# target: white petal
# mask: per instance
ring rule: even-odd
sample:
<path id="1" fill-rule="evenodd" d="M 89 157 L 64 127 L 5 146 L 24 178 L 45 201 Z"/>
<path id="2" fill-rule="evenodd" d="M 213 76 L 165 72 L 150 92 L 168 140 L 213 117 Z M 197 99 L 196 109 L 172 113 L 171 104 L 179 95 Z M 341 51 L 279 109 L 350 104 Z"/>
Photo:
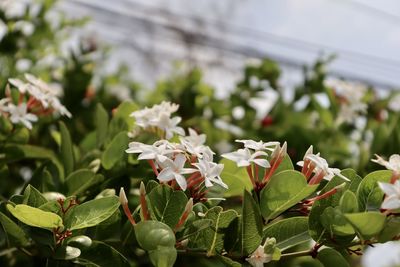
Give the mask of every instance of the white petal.
<path id="1" fill-rule="evenodd" d="M 395 186 L 391 184 L 388 183 L 378 182 L 378 184 L 381 189 L 385 194 L 389 196 L 395 195 L 399 194 L 398 193 Z"/>
<path id="2" fill-rule="evenodd" d="M 269 168 L 270 166 L 270 162 L 269 164 L 268 160 L 264 159 L 255 159 L 252 161 L 256 164 L 265 168 Z"/>
<path id="3" fill-rule="evenodd" d="M 157 179 L 163 182 L 170 181 L 174 179 L 174 173 L 171 169 L 167 167 L 168 168 L 165 168 L 161 171 L 157 177 Z"/>
<path id="4" fill-rule="evenodd" d="M 174 176 L 176 181 L 182 190 L 186 190 L 187 186 L 187 184 L 186 180 L 182 175 L 178 174 L 175 173 Z"/>
<path id="5" fill-rule="evenodd" d="M 387 209 L 391 210 L 400 208 L 400 199 L 396 196 L 389 196 L 391 197 L 387 197 L 383 202 L 381 206 L 382 209 Z"/>

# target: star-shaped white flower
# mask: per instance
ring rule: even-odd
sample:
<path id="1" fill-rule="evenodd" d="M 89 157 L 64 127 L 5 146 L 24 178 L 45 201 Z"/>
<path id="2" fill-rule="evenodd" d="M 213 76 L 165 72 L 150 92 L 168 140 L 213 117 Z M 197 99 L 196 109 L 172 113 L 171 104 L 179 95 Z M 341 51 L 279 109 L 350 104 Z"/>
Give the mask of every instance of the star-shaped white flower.
<path id="1" fill-rule="evenodd" d="M 172 147 L 168 141 L 164 140 L 161 140 L 156 142 L 152 145 L 149 145 L 138 142 L 133 142 L 129 143 L 129 148 L 125 150 L 127 154 L 128 153 L 139 154 L 138 159 L 141 160 L 153 160 L 157 158 L 157 156 L 164 155 L 164 156 L 175 152 L 179 152 L 181 151 L 173 148 Z"/>
<path id="2" fill-rule="evenodd" d="M 370 160 L 381 165 L 385 167 L 389 170 L 391 170 L 396 173 L 400 173 L 400 155 L 398 154 L 394 154 L 390 156 L 389 161 L 384 160 L 383 158 L 378 155 L 374 155 L 376 156 L 376 159 L 375 159 Z"/>
<path id="3" fill-rule="evenodd" d="M 167 182 L 172 180 L 176 180 L 176 181 L 182 190 L 186 190 L 187 184 L 184 174 L 188 174 L 196 172 L 198 170 L 191 168 L 184 168 L 185 163 L 187 158 L 182 154 L 178 154 L 173 161 L 169 158 L 161 155 L 157 157 L 158 164 L 162 167 L 162 171 L 158 174 L 157 179 L 163 182 Z"/>
<path id="4" fill-rule="evenodd" d="M 400 180 L 396 180 L 394 184 L 379 182 L 378 183 L 378 184 L 381 189 L 386 195 L 386 197 L 383 202 L 381 206 L 382 209 L 386 209 L 390 210 L 399 209 L 400 207 Z"/>
<path id="5" fill-rule="evenodd" d="M 178 116 L 172 118 L 171 119 L 169 114 L 165 113 L 161 113 L 159 117 L 157 122 L 151 123 L 155 126 L 159 128 L 164 131 L 166 140 L 167 139 L 169 139 L 173 137 L 174 133 L 176 133 L 179 135 L 185 135 L 184 129 L 182 127 L 176 126 L 181 122 L 182 118 Z"/>
<path id="6" fill-rule="evenodd" d="M 250 166 L 252 162 L 253 163 L 257 165 L 261 166 L 265 168 L 269 168 L 270 166 L 268 160 L 259 157 L 263 157 L 267 156 L 267 153 L 263 151 L 257 151 L 253 153 L 247 148 L 244 148 L 230 153 L 226 153 L 221 155 L 223 157 L 233 161 L 236 162 L 237 166 L 239 167 L 243 167 Z"/>
<path id="7" fill-rule="evenodd" d="M 235 142 L 243 143 L 244 147 L 258 151 L 265 150 L 274 151 L 275 147 L 279 146 L 279 142 L 267 142 L 259 141 L 257 142 L 253 140 L 235 140 Z"/>
<path id="8" fill-rule="evenodd" d="M 265 253 L 265 249 L 263 245 L 260 245 L 247 259 L 246 257 L 246 261 L 250 263 L 253 267 L 263 267 L 265 263 L 272 261 L 272 255 L 268 254 Z"/>
<path id="9" fill-rule="evenodd" d="M 31 129 L 32 129 L 32 122 L 36 122 L 38 119 L 36 115 L 29 113 L 28 112 L 26 103 L 22 103 L 17 106 L 11 103 L 9 103 L 7 109 L 10 115 L 10 121 L 15 124 L 20 123 L 22 123 L 26 128 Z"/>
<path id="10" fill-rule="evenodd" d="M 198 163 L 194 163 L 193 165 L 197 167 L 199 171 L 204 178 L 206 187 L 210 187 L 214 185 L 212 184 L 214 183 L 218 184 L 225 188 L 229 188 L 228 187 L 222 180 L 220 176 L 221 173 L 224 167 L 224 165 L 223 164 L 219 164 L 212 162 L 206 161 L 208 160 L 199 159 Z"/>
<path id="11" fill-rule="evenodd" d="M 312 154 L 312 147 L 310 147 L 307 151 L 305 156 L 304 157 L 304 161 L 299 161 L 296 165 L 303 167 L 305 161 L 309 160 L 314 167 L 313 173 L 319 174 L 323 174 L 323 179 L 330 181 L 334 176 L 337 176 L 341 178 L 346 181 L 350 181 L 349 179 L 341 174 L 341 170 L 336 168 L 330 168 L 326 160 L 320 156 L 320 153 L 314 154 Z"/>

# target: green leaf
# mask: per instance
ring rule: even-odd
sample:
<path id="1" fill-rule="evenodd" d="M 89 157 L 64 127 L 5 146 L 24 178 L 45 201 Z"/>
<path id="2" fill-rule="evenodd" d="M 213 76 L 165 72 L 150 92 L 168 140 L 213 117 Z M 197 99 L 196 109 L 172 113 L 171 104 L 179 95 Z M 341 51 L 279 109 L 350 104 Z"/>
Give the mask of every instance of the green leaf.
<path id="1" fill-rule="evenodd" d="M 23 247 L 29 245 L 29 241 L 28 237 L 22 229 L 17 224 L 4 214 L 0 212 L 0 222 L 3 228 L 6 235 L 8 241 L 11 246 L 21 246 Z"/>
<path id="2" fill-rule="evenodd" d="M 350 222 L 356 230 L 360 238 L 366 240 L 371 238 L 377 235 L 382 230 L 385 225 L 386 217 L 385 215 L 378 212 L 364 212 L 360 213 L 345 214 L 346 219 Z"/>
<path id="3" fill-rule="evenodd" d="M 343 236 L 347 236 L 355 234 L 354 228 L 350 225 L 344 216 L 340 209 L 340 207 L 327 207 L 321 215 L 321 222 L 324 227 L 332 237 L 335 235 Z"/>
<path id="4" fill-rule="evenodd" d="M 245 169 L 237 167 L 236 163 L 232 161 L 226 159 L 222 159 L 219 163 L 224 164 L 224 168 L 220 176 L 224 182 L 228 186 L 228 190 L 224 192 L 224 197 L 228 198 L 229 197 L 237 196 L 241 196 L 244 190 L 250 191 L 253 187 L 249 177 Z"/>
<path id="5" fill-rule="evenodd" d="M 126 130 L 116 135 L 113 139 L 107 146 L 105 150 L 102 155 L 101 162 L 103 167 L 107 170 L 111 169 L 111 168 L 126 155 L 125 150 L 128 146 L 129 140 Z"/>
<path id="6" fill-rule="evenodd" d="M 67 216 L 65 220 L 65 224 L 66 228 L 72 231 L 73 230 L 81 229 L 90 227 L 95 226 L 104 221 L 114 214 L 114 213 L 118 208 L 120 204 L 119 202 L 119 198 L 115 196 L 110 197 L 106 197 L 89 201 L 77 206 L 73 208 L 71 212 L 67 213 Z"/>
<path id="7" fill-rule="evenodd" d="M 135 225 L 135 234 L 138 242 L 140 246 L 144 249 L 148 251 L 158 249 L 156 248 L 160 246 L 169 247 L 174 247 L 176 242 L 174 234 L 170 227 L 165 224 L 161 222 L 155 221 L 142 221 Z"/>
<path id="8" fill-rule="evenodd" d="M 371 210 L 379 210 L 381 204 L 383 199 L 384 193 L 380 190 L 377 182 L 389 182 L 392 175 L 392 171 L 386 170 L 379 170 L 381 171 L 376 171 L 368 174 L 362 181 L 359 186 L 357 193 L 357 195 L 360 207 L 360 211 Z"/>
<path id="9" fill-rule="evenodd" d="M 231 258 L 219 255 L 217 255 L 218 259 L 224 264 L 223 266 L 236 267 L 240 267 L 244 266 L 242 264 L 231 259 Z"/>
<path id="10" fill-rule="evenodd" d="M 392 216 L 388 217 L 386 224 L 382 231 L 379 233 L 378 240 L 380 243 L 384 243 L 390 241 L 395 237 L 399 235 L 400 235 L 400 218 L 398 217 L 397 217 Z"/>
<path id="11" fill-rule="evenodd" d="M 38 208 L 39 207 L 47 202 L 46 198 L 40 193 L 37 189 L 30 185 L 29 185 L 25 188 L 24 192 L 23 196 L 24 196 L 23 204 Z"/>
<path id="12" fill-rule="evenodd" d="M 184 211 L 186 204 L 188 200 L 186 194 L 182 191 L 175 191 L 170 187 L 166 185 L 160 185 L 155 188 L 146 196 L 149 201 L 149 206 L 152 218 L 159 221 L 164 223 L 173 228 L 175 227 Z"/>
<path id="13" fill-rule="evenodd" d="M 330 244 L 328 245 L 336 246 L 337 244 L 346 245 L 350 243 L 353 239 L 355 235 L 341 236 L 332 236 L 333 232 L 331 228 L 326 229 L 323 223 L 322 224 L 321 216 L 326 208 L 331 207 L 335 207 L 339 206 L 341 197 L 344 193 L 348 190 L 355 193 L 359 185 L 362 180 L 356 173 L 353 169 L 346 169 L 341 171 L 341 174 L 347 177 L 351 181 L 346 183 L 346 185 L 341 191 L 337 192 L 333 195 L 323 199 L 315 201 L 310 212 L 309 219 L 309 231 L 310 235 L 316 242 Z M 320 194 L 324 194 L 325 193 L 344 182 L 343 179 L 335 175 L 326 185 L 321 191 Z M 332 238 L 334 239 L 332 242 Z"/>
<path id="14" fill-rule="evenodd" d="M 340 203 L 339 203 L 341 211 L 344 213 L 354 213 L 359 211 L 358 202 L 358 200 L 355 194 L 351 191 L 348 190 L 344 192 L 340 200 Z"/>
<path id="15" fill-rule="evenodd" d="M 252 253 L 261 243 L 262 239 L 262 232 L 263 224 L 259 208 L 257 204 L 249 192 L 245 190 L 244 193 L 244 198 L 242 206 L 242 212 L 241 235 L 241 241 L 242 255 L 248 255 Z"/>
<path id="16" fill-rule="evenodd" d="M 154 250 L 148 251 L 149 255 L 149 257 L 153 265 L 157 267 L 173 267 L 177 257 L 177 251 L 175 247 L 171 247 L 159 246 Z"/>
<path id="17" fill-rule="evenodd" d="M 2 153 L 6 154 L 4 158 L 0 158 L 0 164 L 10 163 L 18 161 L 24 159 L 41 159 L 43 160 L 48 159 L 52 161 L 58 168 L 61 168 L 61 165 L 53 151 L 41 147 L 30 145 L 25 145 L 5 145 L 2 152 Z"/>
<path id="18" fill-rule="evenodd" d="M 308 217 L 291 217 L 293 218 L 284 219 L 270 225 L 269 225 L 264 229 L 263 234 L 264 238 L 272 238 L 272 237 L 276 239 L 276 245 L 281 251 L 285 250 L 302 243 L 310 241 L 311 239 L 308 232 Z"/>
<path id="19" fill-rule="evenodd" d="M 42 228 L 46 229 L 51 230 L 58 227 L 63 228 L 62 218 L 56 214 L 49 212 L 43 211 L 37 208 L 32 207 L 22 204 L 16 205 L 15 207 L 10 204 L 7 204 L 7 208 L 13 216 L 22 222 L 30 226 Z"/>
<path id="20" fill-rule="evenodd" d="M 233 234 L 228 231 L 229 227 L 234 221 L 238 216 L 237 211 L 231 210 L 223 211 L 222 207 L 217 206 L 217 207 L 212 208 L 207 211 L 204 218 L 213 220 L 213 225 L 201 232 L 200 237 L 201 241 L 199 242 L 206 247 L 208 256 L 214 255 L 222 251 L 224 247 L 224 239 L 226 234 Z"/>
<path id="21" fill-rule="evenodd" d="M 74 160 L 73 146 L 70 134 L 67 128 L 64 123 L 60 121 L 59 124 L 61 136 L 61 144 L 60 148 L 61 160 L 63 162 L 64 168 L 64 175 L 65 177 L 69 175 L 74 169 L 75 159 Z"/>
<path id="22" fill-rule="evenodd" d="M 286 210 L 295 205 L 315 191 L 318 185 L 308 185 L 306 179 L 303 174 L 297 171 L 287 170 L 274 175 L 266 186 L 261 192 L 260 197 L 260 208 L 263 216 L 266 221 L 273 219 Z"/>
<path id="23" fill-rule="evenodd" d="M 119 267 L 129 267 L 130 265 L 127 259 L 120 253 L 115 249 L 109 245 L 105 243 L 98 241 L 92 241 L 91 247 L 83 248 L 81 246 L 81 254 L 77 260 L 80 262 L 87 264 L 84 266 Z"/>
<path id="24" fill-rule="evenodd" d="M 196 220 L 191 223 L 186 227 L 183 236 L 179 239 L 181 240 L 185 239 L 196 234 L 205 229 L 209 227 L 213 224 L 213 221 L 209 219 L 199 219 L 201 220 Z"/>
<path id="25" fill-rule="evenodd" d="M 101 183 L 104 179 L 105 178 L 101 175 L 95 175 L 91 170 L 85 169 L 81 169 L 73 172 L 67 177 L 65 183 L 68 194 L 69 195 L 78 195 L 82 193 L 92 186 L 96 184 Z"/>
<path id="26" fill-rule="evenodd" d="M 114 116 L 115 119 L 120 118 L 121 118 L 125 121 L 128 126 L 128 129 L 132 129 L 135 123 L 134 119 L 131 117 L 130 116 L 131 113 L 137 110 L 138 110 L 138 106 L 134 103 L 130 101 L 124 101 L 117 107 L 116 111 L 113 116 Z"/>
<path id="27" fill-rule="evenodd" d="M 96 133 L 96 144 L 98 148 L 100 148 L 104 142 L 107 136 L 108 127 L 109 117 L 106 110 L 104 108 L 101 103 L 98 103 L 96 107 L 95 115 Z"/>
<path id="28" fill-rule="evenodd" d="M 341 254 L 335 250 L 330 248 L 325 248 L 318 252 L 317 257 L 318 260 L 322 263 L 324 267 L 339 267 L 337 266 L 344 267 L 350 267 L 350 265 L 349 264 Z"/>

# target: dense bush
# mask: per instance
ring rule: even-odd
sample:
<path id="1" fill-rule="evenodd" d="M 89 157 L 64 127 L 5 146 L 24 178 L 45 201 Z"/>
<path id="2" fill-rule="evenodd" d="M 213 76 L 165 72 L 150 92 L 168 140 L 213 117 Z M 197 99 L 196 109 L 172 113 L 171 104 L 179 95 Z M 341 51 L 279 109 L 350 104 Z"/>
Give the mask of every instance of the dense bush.
<path id="1" fill-rule="evenodd" d="M 80 46 L 67 52 L 61 48 L 69 33 L 85 21 L 71 21 L 53 11 L 53 1 L 25 5 L 15 15 L 15 1 L 5 1 L 0 4 L 0 18 L 5 26 L 5 34 L 0 40 L 0 195 L 0 266 L 188 266 L 262 266 L 266 263 L 271 266 L 356 266 L 364 247 L 399 239 L 400 176 L 400 129 L 397 125 L 400 99 L 394 91 L 379 97 L 374 89 L 362 84 L 327 77 L 324 68 L 326 61 L 319 61 L 304 73 L 304 81 L 287 101 L 285 90 L 279 86 L 280 69 L 276 63 L 267 59 L 246 67 L 241 82 L 222 99 L 216 97 L 216 89 L 202 81 L 200 69 L 179 70 L 138 99 L 139 85 L 129 79 L 123 67 L 115 74 L 101 76 L 99 67 L 106 58 L 105 49 L 91 40 L 82 40 Z M 376 170 L 379 165 L 383 165 L 387 170 Z M 378 164 L 370 164 L 371 157 Z M 272 103 L 268 112 L 267 102 Z"/>

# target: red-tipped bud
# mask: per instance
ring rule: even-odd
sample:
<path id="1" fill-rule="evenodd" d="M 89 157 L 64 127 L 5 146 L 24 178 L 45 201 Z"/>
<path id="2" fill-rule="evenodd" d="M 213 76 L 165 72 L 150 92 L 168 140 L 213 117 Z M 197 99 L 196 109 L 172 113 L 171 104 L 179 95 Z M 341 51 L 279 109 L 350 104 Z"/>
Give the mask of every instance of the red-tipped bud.
<path id="1" fill-rule="evenodd" d="M 128 200 L 125 193 L 124 189 L 121 187 L 119 195 L 119 199 L 122 206 L 125 214 L 132 225 L 136 225 L 136 223 L 129 209 L 128 202 Z"/>
<path id="2" fill-rule="evenodd" d="M 190 213 L 192 212 L 193 208 L 193 198 L 190 198 L 187 203 L 185 207 L 185 209 L 182 215 L 174 229 L 175 232 L 181 227 L 183 226 L 187 219 Z"/>
<path id="3" fill-rule="evenodd" d="M 128 200 L 127 198 L 123 187 L 120 188 L 119 198 L 121 205 L 126 205 L 128 204 Z"/>
<path id="4" fill-rule="evenodd" d="M 146 197 L 146 193 L 145 186 L 143 182 L 141 182 L 140 187 L 140 199 L 141 209 L 142 215 L 144 220 L 148 220 L 150 217 L 150 215 L 147 206 Z"/>

